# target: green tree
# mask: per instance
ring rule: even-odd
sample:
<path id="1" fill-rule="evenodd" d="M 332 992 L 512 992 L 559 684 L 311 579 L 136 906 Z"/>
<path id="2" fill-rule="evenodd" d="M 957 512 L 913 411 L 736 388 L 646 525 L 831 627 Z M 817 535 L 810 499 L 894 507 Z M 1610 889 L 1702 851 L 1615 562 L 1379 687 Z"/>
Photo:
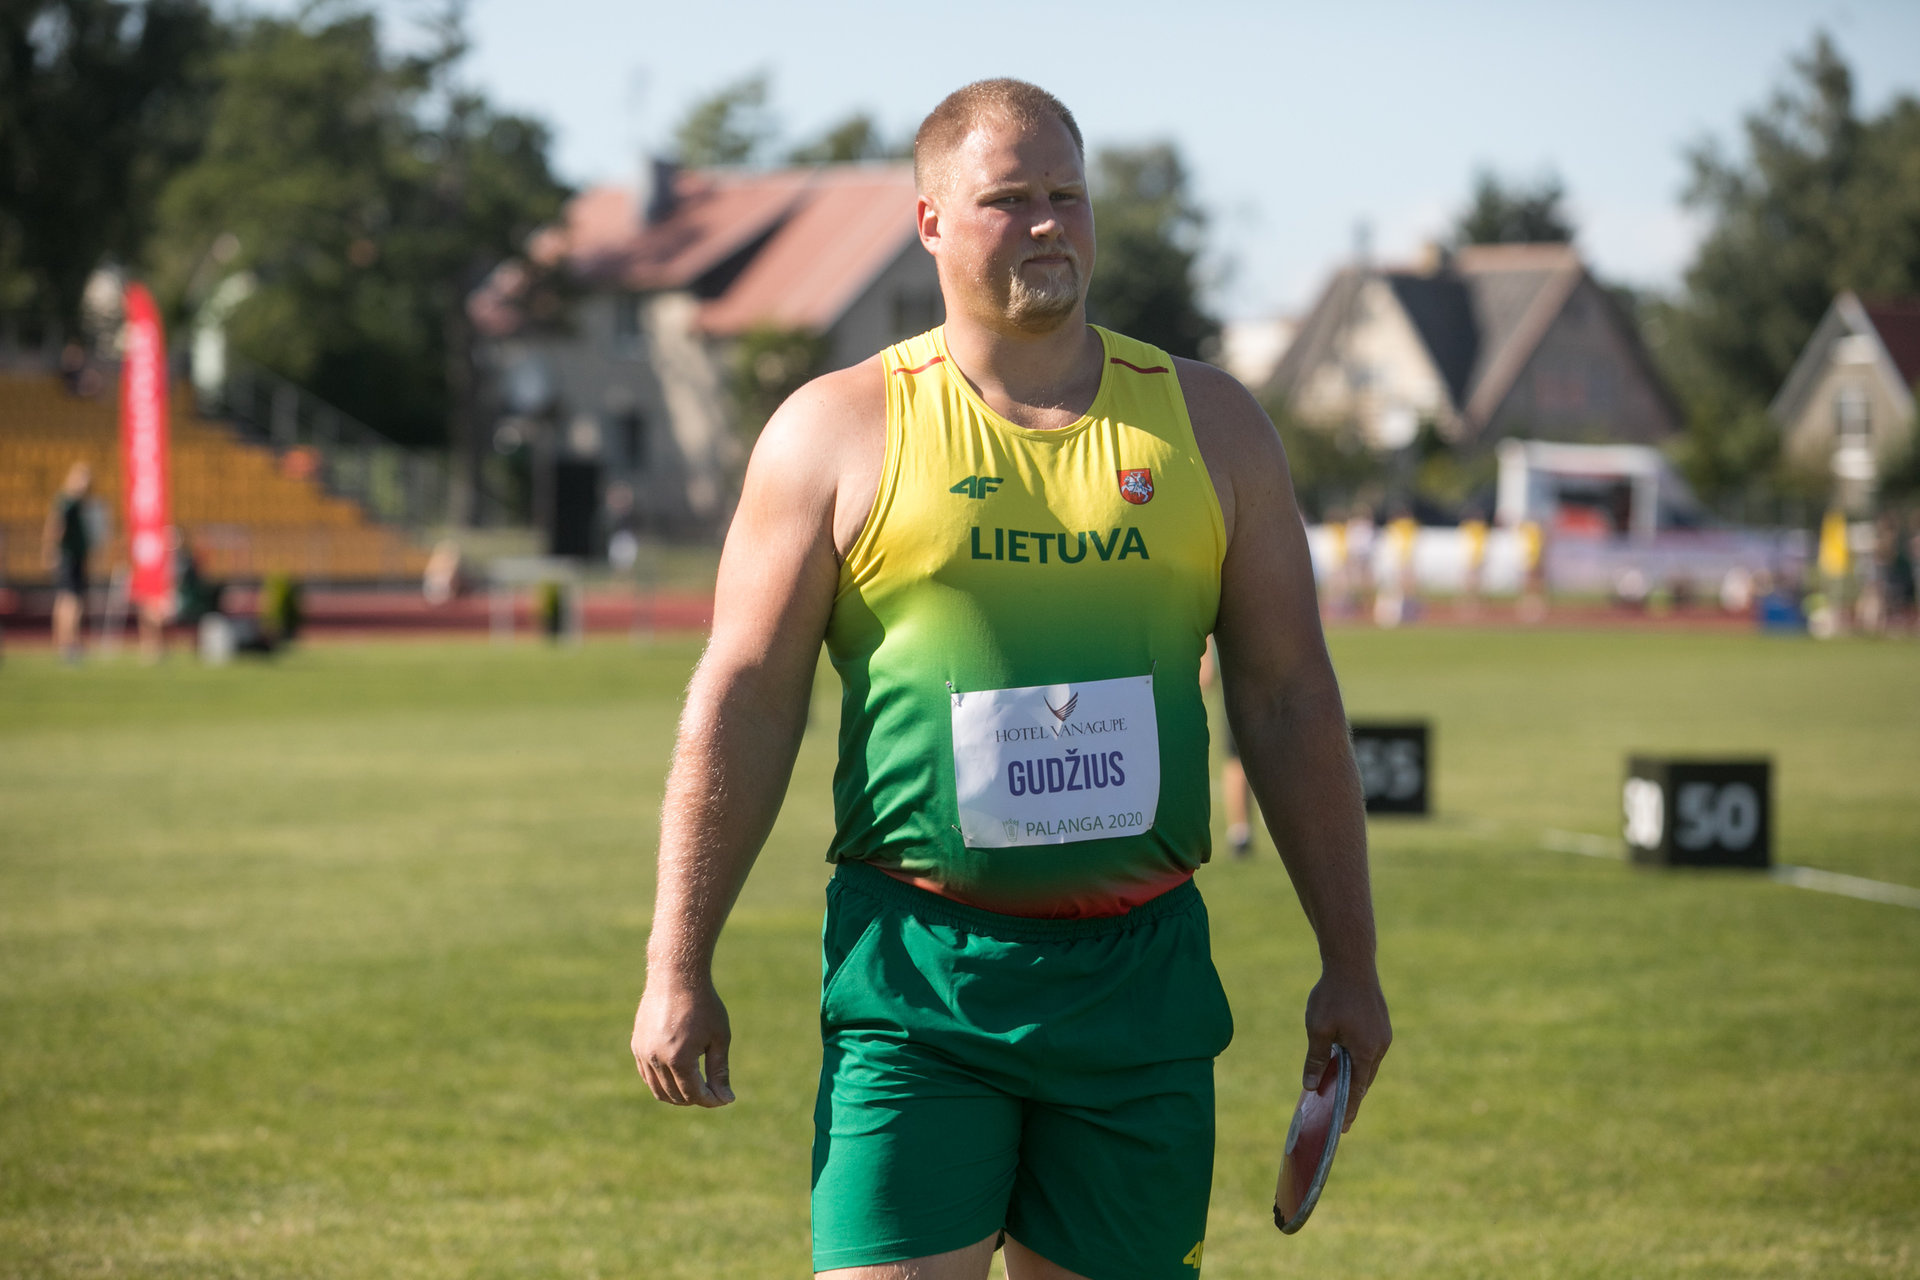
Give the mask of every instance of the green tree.
<path id="1" fill-rule="evenodd" d="M 1557 175 L 1549 174 L 1532 186 L 1509 185 L 1488 169 L 1477 173 L 1469 204 L 1456 220 L 1453 237 L 1456 244 L 1565 243 L 1574 239 L 1574 225 L 1564 208 L 1565 188 Z"/>
<path id="2" fill-rule="evenodd" d="M 1863 120 L 1855 110 L 1852 74 L 1830 40 L 1821 33 L 1768 103 L 1745 119 L 1745 153 L 1732 157 L 1711 141 L 1693 149 L 1687 203 L 1708 217 L 1710 227 L 1686 275 L 1684 296 L 1655 311 L 1656 351 L 1688 409 L 1689 427 L 1680 457 L 1691 479 L 1707 494 L 1722 496 L 1776 483 L 1777 427 L 1764 412 L 1836 293 L 1850 289 L 1871 295 L 1920 293 L 1920 100 L 1902 95 L 1881 116 Z"/>
<path id="3" fill-rule="evenodd" d="M 1298 503 L 1308 520 L 1324 520 L 1365 494 L 1376 498 L 1383 490 L 1388 474 L 1387 460 L 1370 450 L 1356 428 L 1350 424 L 1334 429 L 1300 423 L 1283 397 L 1264 404 L 1281 437 Z"/>
<path id="4" fill-rule="evenodd" d="M 856 112 L 823 132 L 817 139 L 793 149 L 788 156 L 790 162 L 800 164 L 844 163 L 868 160 L 903 159 L 911 156 L 911 146 L 892 146 L 885 141 L 875 120 L 865 112 Z"/>
<path id="5" fill-rule="evenodd" d="M 219 89 L 202 154 L 169 185 L 161 199 L 160 226 L 151 254 L 165 298 L 179 308 L 190 308 L 208 282 L 207 259 L 226 234 L 230 270 L 251 272 L 259 288 L 234 316 L 228 334 L 247 356 L 299 382 L 314 380 L 324 358 L 362 343 L 406 345 L 416 338 L 399 325 L 379 250 L 395 220 L 393 159 L 405 141 L 396 135 L 398 109 L 425 85 L 394 75 L 382 60 L 375 18 L 364 13 L 324 24 L 261 18 L 241 25 L 217 67 Z M 401 416 L 389 409 L 375 424 L 392 427 Z M 407 388 L 394 388 L 404 404 Z"/>
<path id="6" fill-rule="evenodd" d="M 171 299 L 189 310 L 208 286 L 206 264 L 216 245 L 238 245 L 223 267 L 252 276 L 256 289 L 229 319 L 228 336 L 241 354 L 298 382 L 399 440 L 453 446 L 456 519 L 470 511 L 477 392 L 465 300 L 492 267 L 518 254 L 532 230 L 558 213 L 565 191 L 550 173 L 547 131 L 537 122 L 497 111 L 458 84 L 453 73 L 465 49 L 458 8 L 447 11 L 427 52 L 400 58 L 383 52 L 377 20 L 370 12 L 309 9 L 295 17 L 246 19 L 219 64 L 220 87 L 203 153 L 166 188 L 152 257 Z"/>
<path id="7" fill-rule="evenodd" d="M 732 83 L 694 104 L 673 132 L 678 160 L 686 166 L 697 167 L 744 164 L 759 158 L 777 131 L 768 103 L 770 94 L 768 75 L 761 71 Z"/>
<path id="8" fill-rule="evenodd" d="M 1089 315 L 1094 321 L 1161 347 L 1175 355 L 1197 358 L 1202 346 L 1218 334 L 1219 325 L 1199 304 L 1198 260 L 1206 217 L 1191 200 L 1186 172 L 1177 148 L 1169 142 L 1136 147 L 1104 149 L 1095 156 L 1092 178 L 1098 234 L 1098 255 L 1088 299 Z"/>
<path id="9" fill-rule="evenodd" d="M 0 7 L 0 309 L 28 313 L 69 332 L 76 328 L 85 281 L 104 258 L 134 262 L 149 232 L 159 187 L 197 151 L 211 90 L 206 69 L 220 32 L 204 0 L 14 0 Z"/>
<path id="10" fill-rule="evenodd" d="M 733 353 L 728 385 L 735 404 L 735 427 L 748 440 L 756 438 L 776 409 L 806 382 L 825 371 L 830 346 L 825 336 L 806 329 L 791 329 L 762 324 L 743 335 Z"/>

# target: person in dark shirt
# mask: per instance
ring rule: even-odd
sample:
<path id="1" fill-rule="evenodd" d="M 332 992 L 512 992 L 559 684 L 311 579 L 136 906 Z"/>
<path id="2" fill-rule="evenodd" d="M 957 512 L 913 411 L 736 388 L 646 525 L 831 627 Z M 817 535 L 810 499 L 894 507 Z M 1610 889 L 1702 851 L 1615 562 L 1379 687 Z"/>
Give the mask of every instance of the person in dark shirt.
<path id="1" fill-rule="evenodd" d="M 48 516 L 44 539 L 44 558 L 54 573 L 53 637 L 58 652 L 64 661 L 77 662 L 81 655 L 81 637 L 88 584 L 88 566 L 94 538 L 90 510 L 92 475 L 86 462 L 74 462 Z"/>
<path id="2" fill-rule="evenodd" d="M 1884 605 L 1884 627 L 1888 632 L 1899 633 L 1913 629 L 1915 621 L 1916 582 L 1915 548 L 1920 539 L 1914 532 L 1920 529 L 1920 512 L 1910 512 L 1904 521 L 1898 512 L 1882 515 L 1878 529 L 1879 553 L 1878 558 L 1882 573 Z"/>
<path id="3" fill-rule="evenodd" d="M 167 626 L 194 628 L 209 614 L 220 612 L 223 585 L 204 578 L 189 535 L 181 525 L 169 527 L 168 540 L 173 579 L 172 594 L 163 607 L 142 608 L 138 613 L 141 659 L 148 663 L 156 662 L 164 656 Z"/>
<path id="4" fill-rule="evenodd" d="M 184 625 L 197 625 L 202 618 L 221 609 L 222 585 L 209 580 L 202 573 L 197 556 L 186 530 L 180 526 L 174 526 L 169 533 L 173 556 L 174 598 L 171 621 Z"/>

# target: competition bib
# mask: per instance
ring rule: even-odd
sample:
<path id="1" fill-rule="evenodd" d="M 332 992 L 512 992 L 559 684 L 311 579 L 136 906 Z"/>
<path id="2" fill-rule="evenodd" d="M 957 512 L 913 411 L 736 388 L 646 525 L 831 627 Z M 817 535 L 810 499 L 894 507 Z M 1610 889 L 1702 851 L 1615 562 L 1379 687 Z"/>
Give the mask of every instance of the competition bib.
<path id="1" fill-rule="evenodd" d="M 992 848 L 1065 843 L 1139 833 L 1154 825 L 1160 786 L 1159 742 L 1151 675 L 1094 681 L 952 694 L 952 733 L 960 829 L 967 848 Z"/>

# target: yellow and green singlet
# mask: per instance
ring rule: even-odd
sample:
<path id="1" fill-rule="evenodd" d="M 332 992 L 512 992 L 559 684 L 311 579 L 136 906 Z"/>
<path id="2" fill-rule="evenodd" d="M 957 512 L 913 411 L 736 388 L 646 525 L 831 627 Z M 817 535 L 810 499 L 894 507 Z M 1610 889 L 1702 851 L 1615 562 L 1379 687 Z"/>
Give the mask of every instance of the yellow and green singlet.
<path id="1" fill-rule="evenodd" d="M 1158 348 L 1097 328 L 1106 358 L 1100 389 L 1084 417 L 1057 431 L 1022 428 L 990 409 L 957 369 L 937 328 L 885 351 L 887 406 L 885 461 L 872 512 L 841 568 L 826 644 L 844 686 L 830 861 L 864 861 L 957 901 L 994 911 L 1039 918 L 1115 915 L 1181 884 L 1209 854 L 1208 736 L 1197 670 L 1216 615 L 1225 535 L 1218 499 L 1197 447 L 1173 360 Z M 1068 843 L 992 849 L 966 847 L 957 822 L 950 694 L 1151 674 L 1162 778 L 1155 820 L 1147 831 Z"/>

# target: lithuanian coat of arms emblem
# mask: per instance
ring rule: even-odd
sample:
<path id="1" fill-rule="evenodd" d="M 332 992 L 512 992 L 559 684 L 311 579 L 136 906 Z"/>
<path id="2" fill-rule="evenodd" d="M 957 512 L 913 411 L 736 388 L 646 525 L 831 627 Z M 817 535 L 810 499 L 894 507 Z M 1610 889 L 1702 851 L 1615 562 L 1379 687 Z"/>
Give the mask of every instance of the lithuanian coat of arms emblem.
<path id="1" fill-rule="evenodd" d="M 1152 499 L 1154 492 L 1150 469 L 1141 468 L 1117 471 L 1119 493 L 1128 502 L 1135 505 L 1144 505 Z"/>

